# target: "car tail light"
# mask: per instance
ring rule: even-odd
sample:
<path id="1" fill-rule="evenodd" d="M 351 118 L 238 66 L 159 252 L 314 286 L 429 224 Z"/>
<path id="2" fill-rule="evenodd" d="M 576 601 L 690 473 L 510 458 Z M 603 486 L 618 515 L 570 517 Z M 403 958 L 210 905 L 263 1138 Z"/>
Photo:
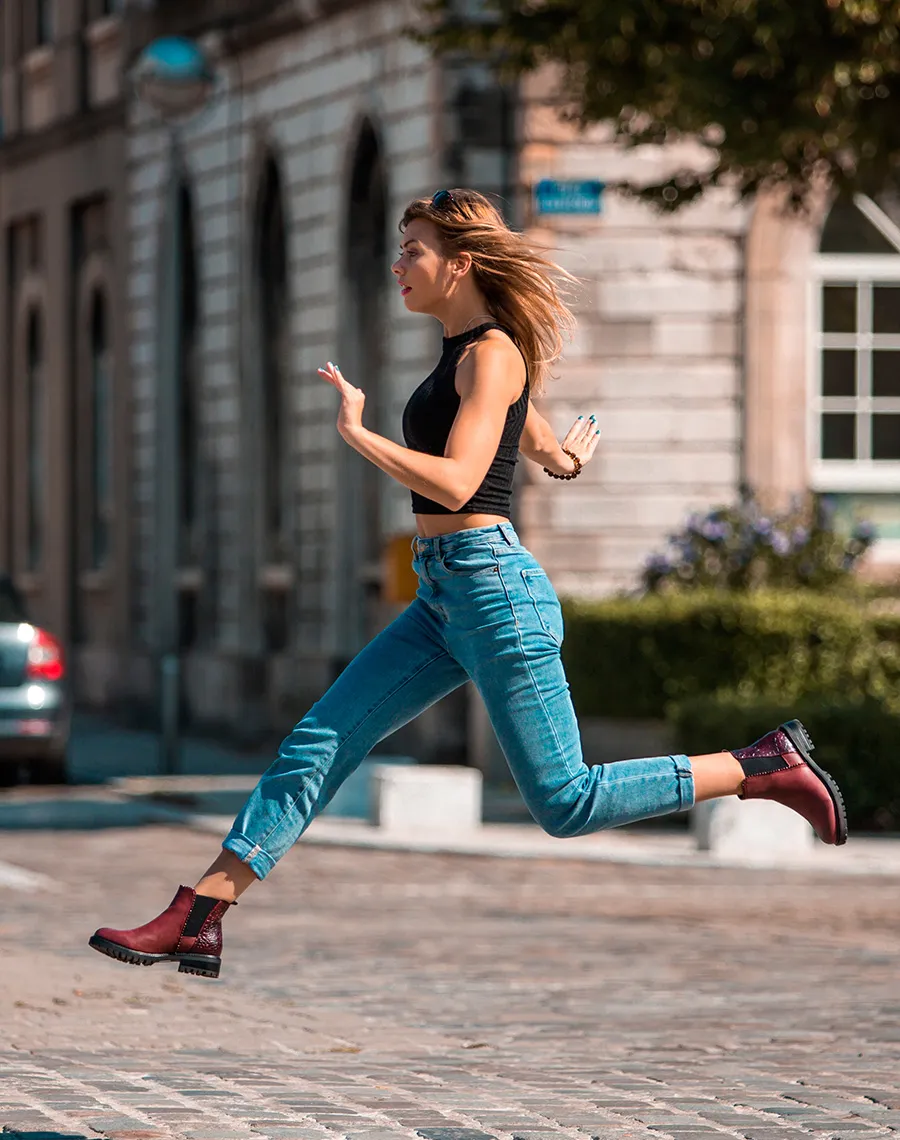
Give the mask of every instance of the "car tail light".
<path id="1" fill-rule="evenodd" d="M 62 648 L 59 642 L 44 630 L 36 629 L 27 655 L 26 678 L 31 681 L 43 681 L 52 682 L 61 680 L 65 673 Z"/>

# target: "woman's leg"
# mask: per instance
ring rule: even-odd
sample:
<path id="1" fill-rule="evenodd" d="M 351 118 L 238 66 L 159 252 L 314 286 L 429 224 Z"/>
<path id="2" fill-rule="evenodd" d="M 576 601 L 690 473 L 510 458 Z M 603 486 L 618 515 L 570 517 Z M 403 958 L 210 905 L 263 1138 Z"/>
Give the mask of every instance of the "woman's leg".
<path id="1" fill-rule="evenodd" d="M 514 778 L 533 817 L 550 834 L 561 837 L 575 836 L 692 807 L 695 800 L 695 780 L 691 762 L 685 755 L 664 756 L 588 767 L 583 760 L 579 729 L 560 655 L 563 627 L 560 605 L 549 581 L 526 550 L 520 547 L 499 554 L 496 587 L 475 588 L 455 578 L 448 583 L 455 603 L 447 629 L 448 647 L 470 675 L 481 695 Z M 698 765 L 704 794 L 735 790 L 730 765 L 715 758 L 701 758 Z"/>
<path id="2" fill-rule="evenodd" d="M 378 742 L 467 680 L 466 672 L 446 650 L 440 622 L 425 603 L 417 599 L 365 648 L 353 660 L 281 744 L 277 759 L 260 779 L 223 843 L 223 851 L 197 885 L 198 893 L 232 901 L 256 878 L 263 879 L 331 799 L 340 785 Z"/>
<path id="3" fill-rule="evenodd" d="M 224 849 L 194 889 L 181 885 L 168 909 L 147 924 L 127 930 L 102 927 L 90 938 L 90 945 L 106 955 L 133 964 L 147 965 L 159 962 L 178 962 L 180 971 L 218 977 L 222 946 L 221 920 L 228 908 L 255 878 L 264 878 L 375 744 L 466 680 L 466 673 L 445 648 L 439 619 L 418 599 L 363 649 L 281 745 L 278 758 L 260 780 L 223 843 Z"/>
<path id="4" fill-rule="evenodd" d="M 811 758 L 812 743 L 799 721 L 788 722 L 745 749 L 692 757 L 680 755 L 621 761 L 588 768 L 583 759 L 578 727 L 560 656 L 563 631 L 560 606 L 548 579 L 525 551 L 498 561 L 498 583 L 504 590 L 485 592 L 480 614 L 458 609 L 456 637 L 452 621 L 448 627 L 448 645 L 478 686 L 514 777 L 533 816 L 551 835 L 574 836 L 692 807 L 695 802 L 728 795 L 775 800 L 802 814 L 824 842 L 838 844 L 846 841 L 846 816 L 838 785 Z"/>

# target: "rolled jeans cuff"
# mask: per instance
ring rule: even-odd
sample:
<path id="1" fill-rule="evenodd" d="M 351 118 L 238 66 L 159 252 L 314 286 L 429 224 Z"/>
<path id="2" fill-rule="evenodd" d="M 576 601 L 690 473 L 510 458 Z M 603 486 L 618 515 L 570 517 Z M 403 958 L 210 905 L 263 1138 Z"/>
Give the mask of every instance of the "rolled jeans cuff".
<path id="1" fill-rule="evenodd" d="M 674 762 L 677 779 L 677 787 L 679 802 L 679 806 L 676 810 L 682 811 L 691 809 L 695 802 L 695 788 L 693 774 L 689 759 L 686 755 L 674 755 L 670 757 Z"/>
<path id="2" fill-rule="evenodd" d="M 234 854 L 245 864 L 250 868 L 259 880 L 264 880 L 275 866 L 277 862 L 256 843 L 239 831 L 232 829 L 222 843 L 222 848 Z"/>

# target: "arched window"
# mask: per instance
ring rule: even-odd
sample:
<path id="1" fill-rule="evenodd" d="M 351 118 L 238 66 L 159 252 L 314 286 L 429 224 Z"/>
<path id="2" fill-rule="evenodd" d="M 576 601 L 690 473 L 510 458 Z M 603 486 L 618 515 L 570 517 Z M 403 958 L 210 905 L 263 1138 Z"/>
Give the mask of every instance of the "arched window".
<path id="1" fill-rule="evenodd" d="M 878 204 L 860 194 L 849 200 L 838 200 L 831 209 L 822 232 L 816 266 L 813 305 L 812 431 L 813 486 L 826 491 L 900 490 L 900 228 Z"/>
<path id="2" fill-rule="evenodd" d="M 179 310 L 179 434 L 180 454 L 180 517 L 184 546 L 182 557 L 193 562 L 192 541 L 198 514 L 199 462 L 199 415 L 196 373 L 196 340 L 198 328 L 198 298 L 194 219 L 190 190 L 183 184 L 179 194 L 179 280 L 181 292 Z"/>
<path id="3" fill-rule="evenodd" d="M 262 504 L 267 561 L 280 561 L 283 556 L 283 532 L 285 523 L 284 456 L 285 429 L 284 378 L 287 347 L 288 278 L 286 230 L 281 178 L 276 160 L 270 155 L 264 165 L 258 198 L 256 267 L 261 360 Z"/>
<path id="4" fill-rule="evenodd" d="M 44 384 L 44 352 L 42 318 L 37 308 L 28 313 L 26 332 L 25 405 L 26 425 L 25 429 L 27 482 L 26 497 L 26 568 L 30 571 L 38 570 L 42 560 L 44 536 L 43 519 L 44 495 L 44 474 L 46 459 L 44 444 L 43 419 L 45 395 Z"/>
<path id="5" fill-rule="evenodd" d="M 38 47 L 49 44 L 53 41 L 55 33 L 54 10 L 55 0 L 35 0 L 34 16 L 35 20 L 35 42 Z"/>
<path id="6" fill-rule="evenodd" d="M 178 473 L 179 548 L 178 561 L 182 570 L 194 570 L 201 565 L 204 554 L 201 511 L 202 480 L 200 435 L 201 425 L 197 367 L 197 340 L 199 319 L 198 272 L 193 202 L 188 184 L 182 183 L 178 196 L 176 259 L 177 267 L 175 278 L 179 290 L 177 323 L 178 443 L 179 460 Z M 195 579 L 181 579 L 178 591 L 178 643 L 181 650 L 188 650 L 197 642 L 201 631 L 200 586 Z"/>
<path id="7" fill-rule="evenodd" d="M 112 517 L 111 422 L 111 379 L 112 373 L 109 343 L 107 305 L 104 293 L 98 290 L 93 293 L 90 311 L 90 408 L 91 424 L 90 517 L 90 553 L 92 568 L 100 568 L 108 561 Z"/>
<path id="8" fill-rule="evenodd" d="M 346 203 L 340 364 L 348 378 L 359 377 L 365 381 L 367 423 L 376 431 L 382 430 L 386 401 L 384 367 L 387 336 L 387 289 L 390 278 L 390 263 L 387 251 L 387 190 L 385 162 L 378 135 L 371 121 L 364 120 L 356 136 Z M 338 468 L 339 519 L 338 564 L 339 594 L 337 636 L 342 661 L 349 658 L 378 631 L 383 614 L 380 605 L 380 570 L 384 535 L 383 484 L 371 476 L 370 465 L 355 452 L 341 453 Z"/>

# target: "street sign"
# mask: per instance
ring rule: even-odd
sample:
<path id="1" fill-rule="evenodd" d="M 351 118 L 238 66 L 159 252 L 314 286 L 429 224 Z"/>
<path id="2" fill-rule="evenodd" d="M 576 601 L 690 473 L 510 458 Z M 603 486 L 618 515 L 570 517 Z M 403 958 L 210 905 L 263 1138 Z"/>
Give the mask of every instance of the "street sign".
<path id="1" fill-rule="evenodd" d="M 594 180 L 582 181 L 564 181 L 542 180 L 534 185 L 534 194 L 537 212 L 541 214 L 597 214 L 601 213 L 602 193 L 606 185 L 602 182 Z"/>

